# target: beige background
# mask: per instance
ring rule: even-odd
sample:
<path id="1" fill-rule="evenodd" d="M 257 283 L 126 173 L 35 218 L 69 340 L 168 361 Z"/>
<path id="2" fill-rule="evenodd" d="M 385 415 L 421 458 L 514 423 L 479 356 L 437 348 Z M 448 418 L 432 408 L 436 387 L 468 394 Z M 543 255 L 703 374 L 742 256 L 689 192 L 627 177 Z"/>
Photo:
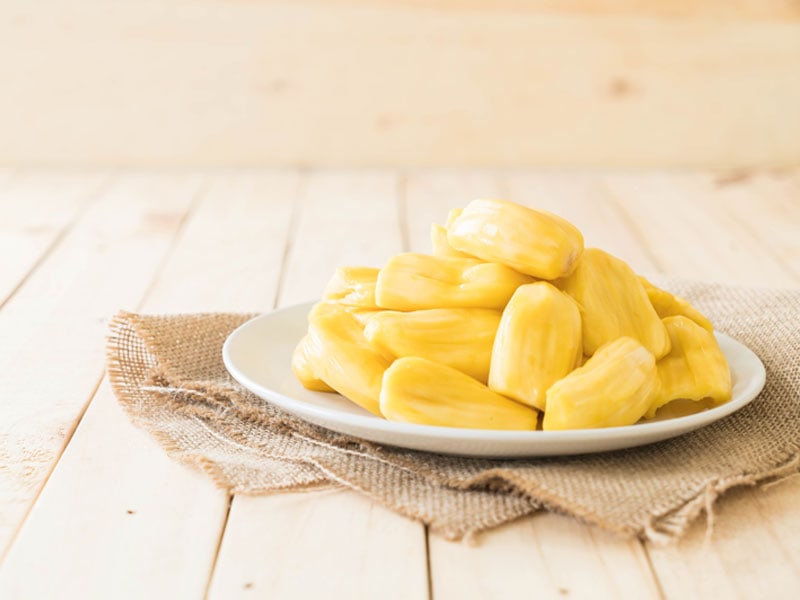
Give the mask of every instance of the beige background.
<path id="1" fill-rule="evenodd" d="M 800 164 L 800 5 L 796 2 L 591 1 L 455 0 L 420 1 L 118 0 L 0 0 L 0 165 L 273 165 L 416 166 L 447 165 L 720 167 L 782 167 Z"/>

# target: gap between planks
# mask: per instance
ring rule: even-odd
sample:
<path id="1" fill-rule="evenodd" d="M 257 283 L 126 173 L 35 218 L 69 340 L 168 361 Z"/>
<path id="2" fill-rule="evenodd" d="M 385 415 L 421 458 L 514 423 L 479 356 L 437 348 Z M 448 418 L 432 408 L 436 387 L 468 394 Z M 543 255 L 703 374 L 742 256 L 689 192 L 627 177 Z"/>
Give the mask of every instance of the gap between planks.
<path id="1" fill-rule="evenodd" d="M 234 496 L 230 494 L 227 494 L 226 501 L 226 508 L 223 520 L 220 527 L 219 533 L 207 579 L 203 595 L 203 599 L 207 599 L 209 595 L 214 573 L 215 571 L 225 533 L 230 515 L 231 508 Z"/>

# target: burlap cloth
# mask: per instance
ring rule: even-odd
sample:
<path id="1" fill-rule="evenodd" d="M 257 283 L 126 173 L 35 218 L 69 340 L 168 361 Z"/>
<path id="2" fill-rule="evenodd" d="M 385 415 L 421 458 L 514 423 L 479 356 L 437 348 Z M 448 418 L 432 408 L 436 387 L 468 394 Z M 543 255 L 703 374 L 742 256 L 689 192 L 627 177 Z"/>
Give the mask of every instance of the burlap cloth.
<path id="1" fill-rule="evenodd" d="M 206 314 L 155 316 L 121 313 L 112 320 L 108 345 L 108 371 L 117 397 L 135 424 L 150 432 L 174 459 L 208 473 L 218 485 L 231 493 L 260 494 L 347 486 L 404 515 L 423 522 L 450 539 L 460 539 L 545 508 L 621 534 L 662 542 L 679 537 L 703 510 L 710 516 L 713 502 L 726 490 L 796 473 L 800 463 L 800 291 L 746 289 L 672 281 L 668 287 L 692 300 L 718 327 L 755 351 L 767 366 L 766 388 L 756 400 L 732 416 L 691 434 L 636 449 L 573 457 L 494 460 L 450 457 L 375 445 L 301 422 L 249 393 L 231 379 L 221 361 L 221 346 L 229 333 L 253 314 Z"/>

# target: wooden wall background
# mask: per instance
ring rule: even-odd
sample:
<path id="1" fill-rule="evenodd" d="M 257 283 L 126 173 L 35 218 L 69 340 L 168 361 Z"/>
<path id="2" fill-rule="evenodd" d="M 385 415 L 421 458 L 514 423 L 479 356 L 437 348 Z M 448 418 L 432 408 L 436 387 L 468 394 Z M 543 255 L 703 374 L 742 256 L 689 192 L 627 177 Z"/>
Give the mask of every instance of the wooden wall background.
<path id="1" fill-rule="evenodd" d="M 800 3 L 793 1 L 519 0 L 316 0 L 0 0 L 0 165 L 250 165 L 425 166 L 438 165 L 698 167 L 783 166 L 800 165 Z"/>

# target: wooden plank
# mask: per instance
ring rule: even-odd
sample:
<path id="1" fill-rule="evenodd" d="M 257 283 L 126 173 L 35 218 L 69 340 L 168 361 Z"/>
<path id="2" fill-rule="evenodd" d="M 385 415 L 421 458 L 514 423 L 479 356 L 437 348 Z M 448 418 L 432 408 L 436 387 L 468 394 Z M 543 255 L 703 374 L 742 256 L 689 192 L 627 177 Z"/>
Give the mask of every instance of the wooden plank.
<path id="1" fill-rule="evenodd" d="M 525 2 L 479 3 L 475 0 L 380 2 L 342 0 L 293 2 L 143 1 L 124 3 L 6 0 L 0 30 L 5 50 L 0 56 L 0 76 L 8 93 L 0 95 L 0 162 L 11 164 L 243 165 L 426 166 L 434 165 L 724 167 L 743 165 L 796 165 L 800 159 L 800 23 L 793 3 L 663 2 Z"/>
<path id="2" fill-rule="evenodd" d="M 656 584 L 641 544 L 637 541 L 625 541 L 557 515 L 542 513 L 482 535 L 476 547 L 449 542 L 436 535 L 429 535 L 432 592 L 435 598 L 489 598 L 518 597 L 522 590 L 534 590 L 543 597 L 658 598 Z M 458 172 L 424 172 L 411 175 L 406 183 L 409 231 L 427 231 L 432 219 L 441 222 L 449 209 L 459 207 L 475 196 L 504 197 L 537 208 L 560 214 L 582 228 L 588 242 L 599 245 L 610 244 L 618 253 L 639 259 L 639 264 L 652 268 L 640 250 L 640 245 L 620 221 L 618 209 L 607 201 L 595 176 L 521 173 L 512 173 L 495 177 L 463 175 Z M 412 235 L 412 250 L 427 251 L 430 243 L 420 235 Z"/>
<path id="3" fill-rule="evenodd" d="M 156 266 L 161 262 L 199 186 L 195 177 L 126 176 L 94 204 L 51 254 L 0 311 L 0 370 L 4 375 L 4 392 L 0 398 L 0 481 L 0 552 L 5 550 L 55 463 L 100 378 L 104 353 L 104 319 L 121 306 L 136 306 Z"/>
<path id="4" fill-rule="evenodd" d="M 228 510 L 228 497 L 204 476 L 172 462 L 147 434 L 132 427 L 104 382 L 15 542 L 0 575 L 0 596 L 23 594 L 30 597 L 70 596 L 127 598 L 156 597 L 201 597 L 205 591 Z M 150 312 L 249 310 L 270 307 L 276 294 L 279 270 L 298 179 L 293 173 L 219 175 L 198 203 L 142 308 Z M 43 569 L 49 573 L 47 579 L 34 576 Z M 72 557 L 82 556 L 78 569 Z"/>
<path id="5" fill-rule="evenodd" d="M 786 262 L 775 258 L 762 236 L 753 237 L 748 231 L 772 232 L 778 220 L 785 220 L 787 225 L 776 229 L 776 239 L 786 241 L 788 223 L 800 223 L 800 204 L 790 199 L 787 203 L 761 200 L 762 184 L 740 183 L 752 206 L 739 201 L 732 208 L 743 213 L 734 218 L 727 208 L 731 195 L 727 185 L 713 185 L 710 178 L 699 176 L 672 179 L 675 185 L 669 186 L 663 177 L 638 176 L 611 180 L 609 184 L 623 208 L 634 217 L 628 222 L 639 227 L 642 239 L 650 240 L 650 250 L 670 274 L 754 285 L 799 286 L 800 279 L 787 270 Z M 745 489 L 731 493 L 714 508 L 717 513 L 713 535 L 706 540 L 706 524 L 702 519 L 692 526 L 686 538 L 676 545 L 664 547 L 648 544 L 647 549 L 660 582 L 668 598 L 706 598 L 711 595 L 735 598 L 767 597 L 774 598 L 793 598 L 800 585 L 800 547 L 797 542 L 800 525 L 795 502 L 800 492 L 800 483 L 796 478 L 765 489 Z M 786 251 L 793 265 L 798 256 L 787 246 Z"/>
<path id="6" fill-rule="evenodd" d="M 427 597 L 427 576 L 424 528 L 395 514 L 354 492 L 341 491 L 280 495 L 272 497 L 236 496 L 233 503 L 209 597 L 224 599 L 247 598 L 385 598 L 390 599 L 423 598 Z"/>
<path id="7" fill-rule="evenodd" d="M 53 246 L 78 216 L 95 198 L 100 185 L 109 178 L 103 175 L 55 173 L 51 174 L 21 175 L 12 180 L 11 174 L 0 173 L 0 254 L 3 258 L 0 267 L 0 307 L 4 303 L 24 279 Z"/>
<path id="8" fill-rule="evenodd" d="M 325 285 L 338 265 L 363 265 L 380 266 L 392 255 L 402 250 L 401 232 L 398 224 L 397 177 L 392 173 L 385 171 L 320 171 L 312 174 L 306 181 L 296 230 L 292 238 L 278 304 L 282 306 L 317 299 L 321 296 Z"/>
<path id="9" fill-rule="evenodd" d="M 105 378 L 72 439 L 0 567 L 0 596 L 7 598 L 141 598 L 148 593 L 151 597 L 202 598 L 227 510 L 228 498 L 204 476 L 171 462 L 144 431 L 134 429 L 117 403 Z"/>
<path id="10" fill-rule="evenodd" d="M 742 180 L 725 183 L 718 179 L 711 179 L 706 183 L 715 217 L 731 219 L 736 222 L 736 230 L 744 236 L 751 238 L 773 255 L 774 260 L 791 273 L 795 281 L 800 280 L 800 208 L 800 171 L 781 173 L 756 173 Z"/>
<path id="11" fill-rule="evenodd" d="M 434 534 L 430 538 L 433 597 L 447 599 L 477 599 L 514 598 L 532 594 L 545 598 L 659 598 L 659 593 L 644 551 L 639 541 L 619 539 L 610 534 L 561 516 L 550 514 L 540 514 L 512 523 L 482 535 L 477 546 L 449 542 Z"/>
<path id="12" fill-rule="evenodd" d="M 676 544 L 663 547 L 649 546 L 648 551 L 667 597 L 686 600 L 714 597 L 745 599 L 752 598 L 770 598 L 790 600 L 796 597 L 800 582 L 800 518 L 797 509 L 797 500 L 800 495 L 800 481 L 794 478 L 762 490 L 745 489 L 732 492 L 715 507 L 716 515 L 713 534 L 707 541 L 705 521 L 692 527 L 685 538 Z"/>
<path id="13" fill-rule="evenodd" d="M 419 598 L 428 596 L 424 527 L 386 510 L 349 490 L 328 494 L 253 497 L 235 496 L 210 589 L 209 598 L 305 598 L 333 594 L 343 598 Z M 280 301 L 283 306 L 318 296 L 337 264 L 379 264 L 402 248 L 396 199 L 397 181 L 393 174 L 382 172 L 365 173 L 329 172 L 309 176 L 282 283 Z"/>
<path id="14" fill-rule="evenodd" d="M 145 311 L 182 312 L 253 312 L 270 310 L 274 304 L 285 250 L 301 179 L 295 171 L 279 170 L 275 171 L 247 171 L 213 176 L 212 183 L 187 224 L 175 250 L 161 272 L 143 307 Z"/>
<path id="15" fill-rule="evenodd" d="M 757 220 L 746 224 L 734 218 L 720 206 L 716 197 L 719 189 L 709 185 L 707 175 L 650 175 L 610 176 L 605 179 L 610 193 L 627 215 L 627 222 L 638 234 L 665 273 L 676 276 L 746 285 L 780 285 L 792 275 L 791 271 L 774 257 L 749 231 L 754 227 L 762 227 Z"/>

